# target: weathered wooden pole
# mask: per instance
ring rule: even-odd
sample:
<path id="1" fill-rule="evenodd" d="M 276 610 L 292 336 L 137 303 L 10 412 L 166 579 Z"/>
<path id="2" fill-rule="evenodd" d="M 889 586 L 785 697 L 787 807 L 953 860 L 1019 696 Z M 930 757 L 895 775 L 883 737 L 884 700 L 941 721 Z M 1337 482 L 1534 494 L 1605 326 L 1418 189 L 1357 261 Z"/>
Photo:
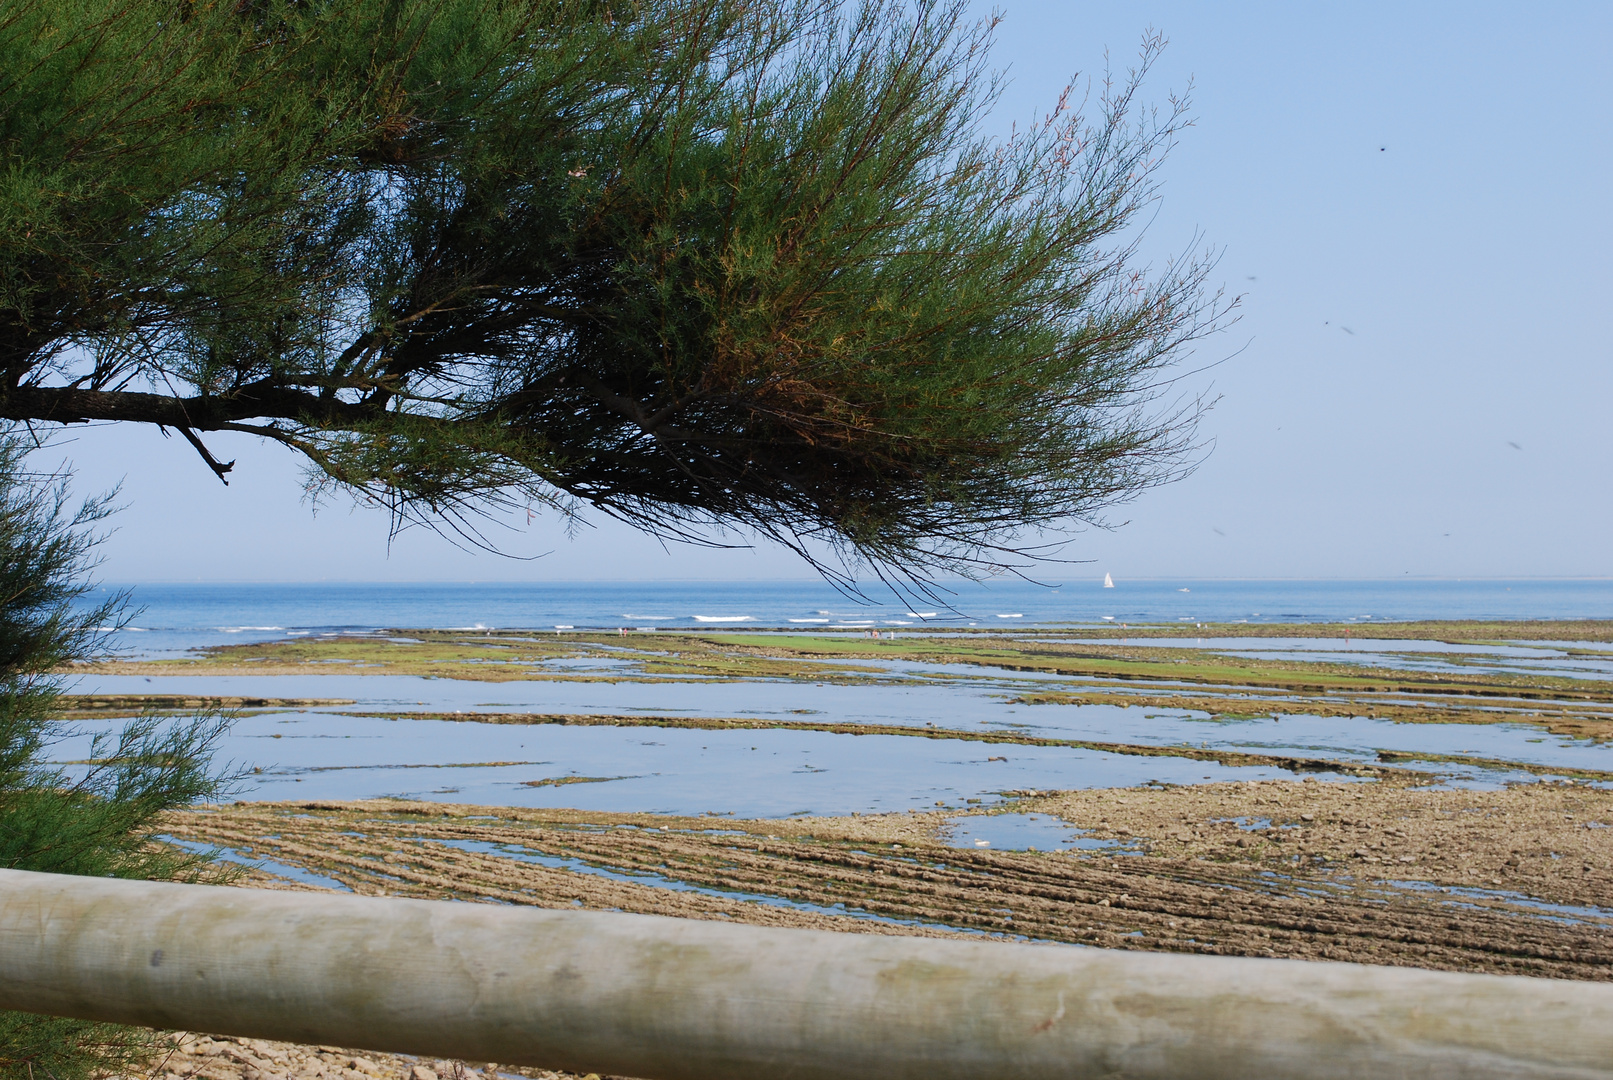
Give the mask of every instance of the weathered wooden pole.
<path id="1" fill-rule="evenodd" d="M 1373 1078 L 1613 1077 L 1613 985 L 1340 964 L 1212 957 L 779 929 L 634 915 L 122 881 L 0 870 L 0 1008 L 188 1030 L 672 1080 L 849 1080 L 1039 1080 L 1043 1078 Z"/>

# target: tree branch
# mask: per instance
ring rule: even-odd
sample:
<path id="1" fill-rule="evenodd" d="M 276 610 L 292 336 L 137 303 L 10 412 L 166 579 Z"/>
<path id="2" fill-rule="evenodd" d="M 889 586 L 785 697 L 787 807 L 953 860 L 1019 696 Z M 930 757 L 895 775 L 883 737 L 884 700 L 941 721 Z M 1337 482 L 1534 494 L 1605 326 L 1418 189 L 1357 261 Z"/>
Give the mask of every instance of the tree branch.
<path id="1" fill-rule="evenodd" d="M 141 392 L 88 390 L 72 387 L 21 386 L 8 390 L 0 389 L 0 418 L 21 421 L 76 423 L 98 420 L 142 422 L 189 431 L 213 431 L 237 421 L 261 417 L 299 421 L 314 424 L 349 425 L 375 418 L 379 412 L 374 406 L 324 399 L 300 390 L 266 382 L 252 383 L 226 396 L 199 396 L 187 398 Z"/>
<path id="2" fill-rule="evenodd" d="M 180 432 L 200 454 L 209 467 L 226 487 L 230 483 L 224 475 L 233 469 L 234 461 L 221 463 L 213 456 L 190 427 L 180 427 Z"/>

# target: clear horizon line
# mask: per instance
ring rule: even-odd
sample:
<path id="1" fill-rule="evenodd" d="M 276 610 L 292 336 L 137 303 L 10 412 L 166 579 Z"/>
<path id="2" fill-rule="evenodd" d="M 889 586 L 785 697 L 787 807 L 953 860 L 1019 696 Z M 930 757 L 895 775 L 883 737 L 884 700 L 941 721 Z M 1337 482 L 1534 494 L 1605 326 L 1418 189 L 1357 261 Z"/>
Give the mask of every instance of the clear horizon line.
<path id="1" fill-rule="evenodd" d="M 179 579 L 167 578 L 108 580 L 97 583 L 97 587 L 131 587 L 143 585 L 361 585 L 390 586 L 433 585 L 551 585 L 756 584 L 821 584 L 834 588 L 832 583 L 813 577 L 748 578 L 668 577 L 646 578 L 615 577 L 514 579 L 510 578 L 416 579 L 305 578 L 243 579 Z M 1570 575 L 1403 575 L 1396 577 L 1320 576 L 1201 576 L 1187 575 L 1127 576 L 1117 579 L 1117 586 L 1128 582 L 1275 583 L 1343 583 L 1384 584 L 1410 582 L 1462 582 L 1485 583 L 1524 582 L 1613 582 L 1613 574 Z M 1032 582 L 1021 579 L 942 579 L 930 584 L 947 587 L 990 586 L 996 584 L 1017 584 L 1056 588 L 1068 585 L 1102 583 L 1101 575 Z M 879 587 L 881 582 L 864 583 L 867 588 Z"/>

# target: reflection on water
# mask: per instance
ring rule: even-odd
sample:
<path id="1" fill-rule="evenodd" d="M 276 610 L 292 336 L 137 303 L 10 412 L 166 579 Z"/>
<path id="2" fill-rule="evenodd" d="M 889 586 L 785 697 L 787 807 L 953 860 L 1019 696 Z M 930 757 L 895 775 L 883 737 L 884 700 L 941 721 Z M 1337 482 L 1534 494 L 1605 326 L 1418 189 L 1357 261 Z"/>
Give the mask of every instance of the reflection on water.
<path id="1" fill-rule="evenodd" d="M 1396 888 L 1414 892 L 1443 894 L 1454 898 L 1443 902 L 1448 906 L 1472 909 L 1493 909 L 1498 906 L 1523 909 L 1536 917 L 1568 925 L 1583 925 L 1589 923 L 1606 923 L 1613 919 L 1613 908 L 1591 905 L 1566 905 L 1549 903 L 1514 891 L 1438 885 L 1426 881 L 1404 880 L 1388 880 L 1381 883 Z"/>
<path id="2" fill-rule="evenodd" d="M 873 676 L 815 683 L 792 679 L 563 682 L 540 680 L 485 682 L 399 675 L 183 676 L 83 676 L 71 689 L 78 693 L 354 699 L 357 706 L 246 716 L 227 737 L 222 755 L 250 768 L 241 797 L 260 799 L 400 797 L 519 806 L 780 816 L 990 805 L 1002 791 L 1218 781 L 1290 776 L 1273 766 L 1228 766 L 1184 756 L 1108 752 L 1101 748 L 977 741 L 971 735 L 1327 760 L 1348 767 L 1453 755 L 1476 760 L 1433 766 L 1462 784 L 1489 786 L 1531 778 L 1524 769 L 1613 771 L 1613 745 L 1570 739 L 1526 724 L 1408 723 L 1373 717 L 1328 717 L 1267 711 L 1293 708 L 1276 697 L 1226 699 L 1238 716 L 1159 706 L 1019 704 L 1021 696 L 1089 687 L 1094 679 L 986 667 L 858 656 L 838 666 L 874 670 Z M 1338 639 L 1207 639 L 1216 650 L 1240 655 L 1433 665 L 1578 665 L 1583 674 L 1600 665 L 1613 674 L 1613 657 L 1582 657 L 1550 644 L 1451 645 L 1424 641 L 1376 641 L 1342 650 Z M 890 726 L 960 733 L 964 738 L 919 738 L 812 731 L 498 724 L 433 720 L 407 714 L 425 711 L 473 716 L 478 713 L 610 715 Z M 547 662 L 552 668 L 615 672 L 625 663 L 611 658 L 562 658 Z M 57 760 L 71 761 L 84 753 L 81 738 L 58 746 Z M 998 835 L 970 836 L 994 845 L 1020 843 L 997 821 Z M 1198 639 L 1142 643 L 1159 647 L 1198 647 Z M 1142 688 L 1155 696 L 1170 685 L 1154 680 Z"/>
<path id="3" fill-rule="evenodd" d="M 302 867 L 270 859 L 249 855 L 235 849 L 217 848 L 212 845 L 185 840 L 166 835 L 159 835 L 157 839 L 191 853 L 211 855 L 215 861 L 252 868 L 258 868 L 277 876 L 313 886 L 351 892 L 350 888 L 339 880 L 312 872 Z"/>
<path id="4" fill-rule="evenodd" d="M 1212 719 L 1207 713 L 1161 707 L 1098 705 L 1018 705 L 1010 699 L 1024 693 L 1078 687 L 1083 680 L 1006 673 L 1002 679 L 976 675 L 940 685 L 808 684 L 778 680 L 737 683 L 634 683 L 474 682 L 406 676 L 265 676 L 85 677 L 73 689 L 85 693 L 161 693 L 354 699 L 354 710 L 488 712 L 716 717 L 934 727 L 973 732 L 1015 732 L 1038 737 L 1334 759 L 1353 764 L 1376 763 L 1380 750 L 1406 754 L 1457 754 L 1556 768 L 1613 769 L 1613 746 L 1545 734 L 1537 727 L 1519 724 L 1412 724 L 1377 718 L 1292 715 Z M 443 745 L 486 760 L 526 760 L 520 756 L 481 750 L 504 738 L 482 725 L 466 725 Z M 581 775 L 617 775 L 642 769 L 594 764 L 574 766 Z M 301 737 L 330 739 L 355 730 L 356 720 L 332 721 L 329 732 Z M 239 755 L 256 765 L 269 752 L 258 744 Z M 1247 708 L 1271 709 L 1272 701 L 1250 702 Z M 464 759 L 417 756 L 413 762 Z M 757 738 L 776 739 L 781 733 L 755 732 Z M 1497 783 L 1527 774 L 1490 777 Z"/>
<path id="5" fill-rule="evenodd" d="M 823 732 L 490 725 L 429 720 L 352 717 L 332 713 L 302 712 L 244 716 L 224 741 L 220 756 L 253 767 L 236 797 L 255 800 L 348 799 L 390 797 L 496 805 L 773 817 L 967 806 L 970 798 L 994 802 L 1001 791 L 1282 778 L 1290 774 L 1272 767 L 1230 767 L 1173 757 L 1140 757 L 1061 747 L 1002 746 L 961 740 L 829 734 Z M 83 737 L 58 743 L 57 758 L 70 761 L 85 749 Z M 618 779 L 536 786 L 532 782 L 569 776 Z"/>
<path id="6" fill-rule="evenodd" d="M 1277 660 L 1306 660 L 1325 663 L 1353 664 L 1395 669 L 1444 673 L 1549 675 L 1570 678 L 1604 680 L 1613 678 L 1613 659 L 1572 658 L 1562 654 L 1520 659 L 1494 660 L 1464 654 L 1450 660 L 1422 652 L 1382 653 L 1364 649 L 1360 651 L 1245 651 L 1240 654 L 1254 659 Z"/>
<path id="7" fill-rule="evenodd" d="M 946 843 L 957 848 L 989 848 L 997 850 L 1034 850 L 1038 851 L 1101 850 L 1119 853 L 1132 853 L 1134 849 L 1120 841 L 1087 837 L 1084 831 L 1057 817 L 1033 813 L 1002 813 L 962 816 L 947 820 L 945 827 Z"/>

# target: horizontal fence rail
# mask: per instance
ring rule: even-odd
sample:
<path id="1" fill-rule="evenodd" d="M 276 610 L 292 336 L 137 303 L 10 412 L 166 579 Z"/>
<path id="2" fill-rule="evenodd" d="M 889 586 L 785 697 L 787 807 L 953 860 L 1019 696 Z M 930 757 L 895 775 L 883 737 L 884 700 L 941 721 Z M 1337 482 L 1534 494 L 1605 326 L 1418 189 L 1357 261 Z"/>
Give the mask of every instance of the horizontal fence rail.
<path id="1" fill-rule="evenodd" d="M 110 880 L 0 870 L 0 1008 L 166 1028 L 668 1080 L 849 1080 L 1040 1080 L 1044 1078 L 1368 1078 L 1613 1077 L 1613 985 L 1325 963 L 1130 952 L 1044 945 L 823 932 L 622 914 Z"/>

